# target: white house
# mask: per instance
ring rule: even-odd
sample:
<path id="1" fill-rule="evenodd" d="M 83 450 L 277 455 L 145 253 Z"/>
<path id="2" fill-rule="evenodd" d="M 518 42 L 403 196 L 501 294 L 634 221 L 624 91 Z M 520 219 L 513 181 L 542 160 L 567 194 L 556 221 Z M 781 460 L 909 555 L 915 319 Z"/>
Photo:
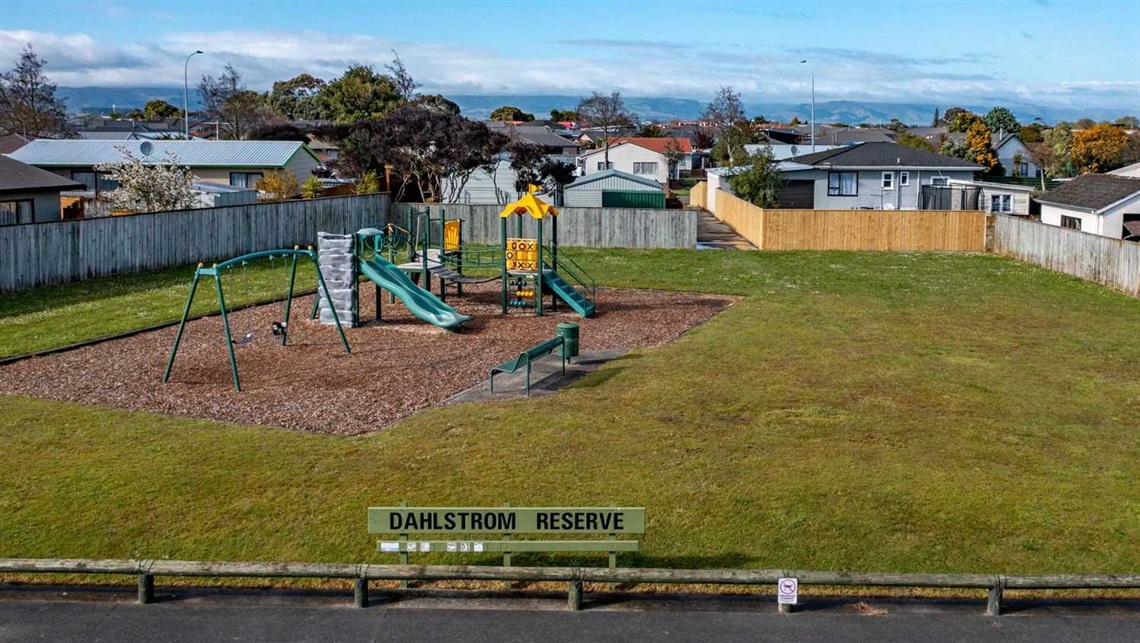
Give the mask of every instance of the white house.
<path id="1" fill-rule="evenodd" d="M 666 185 L 670 178 L 679 178 L 680 172 L 692 170 L 692 146 L 689 139 L 653 138 L 625 138 L 612 140 L 609 150 L 609 167 L 605 163 L 606 155 L 604 147 L 595 150 L 579 157 L 579 167 L 584 175 L 607 170 L 614 169 L 633 175 L 655 180 Z M 681 156 L 670 174 L 670 164 L 666 156 L 670 144 L 676 146 Z"/>
<path id="2" fill-rule="evenodd" d="M 996 155 L 1005 171 L 1005 176 L 1034 177 L 1040 177 L 1040 171 L 1033 163 L 1027 146 L 1022 142 L 1017 134 L 994 134 L 992 143 Z"/>
<path id="3" fill-rule="evenodd" d="M 1091 233 L 1115 239 L 1125 238 L 1124 223 L 1140 220 L 1140 179 L 1110 174 L 1085 174 L 1065 183 L 1059 187 L 1049 191 L 1036 200 L 1041 204 L 1041 222 L 1053 225 Z"/>

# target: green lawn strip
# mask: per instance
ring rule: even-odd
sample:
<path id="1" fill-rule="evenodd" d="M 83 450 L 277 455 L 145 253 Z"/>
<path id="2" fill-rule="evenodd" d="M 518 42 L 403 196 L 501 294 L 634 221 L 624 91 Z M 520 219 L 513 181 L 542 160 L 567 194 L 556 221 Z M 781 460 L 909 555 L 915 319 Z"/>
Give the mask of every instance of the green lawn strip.
<path id="1" fill-rule="evenodd" d="M 603 284 L 747 294 L 747 299 L 665 348 L 630 352 L 555 397 L 429 409 L 371 437 L 341 438 L 93 408 L 15 397 L 0 398 L 0 438 L 14 467 L 0 468 L 0 556 L 180 558 L 214 560 L 393 561 L 376 553 L 365 527 L 366 507 L 406 500 L 416 505 L 644 505 L 650 516 L 641 554 L 623 557 L 623 564 L 688 567 L 765 567 L 878 571 L 1023 573 L 1134 572 L 1140 565 L 1140 491 L 1133 482 L 1140 453 L 1140 349 L 1133 340 L 1140 302 L 1080 281 L 993 257 L 878 254 L 574 251 Z M 516 563 L 604 564 L 604 556 L 516 556 Z M 458 562 L 456 557 L 434 556 L 424 562 Z"/>
<path id="2" fill-rule="evenodd" d="M 194 272 L 194 265 L 176 268 L 94 279 L 78 283 L 46 287 L 0 296 L 0 358 L 44 350 L 143 328 L 180 319 Z M 288 280 L 288 265 L 284 259 L 260 260 L 228 270 L 222 277 L 228 306 L 238 306 L 254 302 L 284 298 Z M 200 283 L 192 308 L 192 314 L 210 313 L 219 310 L 213 278 L 205 278 Z M 315 272 L 310 262 L 299 262 L 295 292 L 313 291 L 316 287 Z"/>

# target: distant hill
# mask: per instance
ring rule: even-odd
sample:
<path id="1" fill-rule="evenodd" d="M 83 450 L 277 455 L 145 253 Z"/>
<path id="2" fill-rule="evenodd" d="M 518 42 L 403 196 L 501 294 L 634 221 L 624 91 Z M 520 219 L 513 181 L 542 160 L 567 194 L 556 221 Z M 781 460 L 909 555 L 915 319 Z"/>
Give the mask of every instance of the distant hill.
<path id="1" fill-rule="evenodd" d="M 816 120 L 820 123 L 840 122 L 854 125 L 862 123 L 888 123 L 894 117 L 907 124 L 928 125 L 936 107 L 943 111 L 951 105 L 912 103 L 884 103 L 857 101 L 828 101 L 816 103 Z M 57 94 L 67 99 L 69 108 L 74 111 L 109 112 L 114 105 L 120 111 L 143 107 L 148 100 L 161 99 L 177 106 L 182 105 L 182 87 L 60 87 Z M 446 96 L 459 105 L 465 116 L 476 119 L 487 119 L 493 110 L 503 105 L 513 105 L 542 119 L 548 117 L 551 109 L 573 109 L 579 101 L 578 95 L 460 95 Z M 697 119 L 706 103 L 694 99 L 626 96 L 627 106 L 642 120 Z M 1055 108 L 1004 101 L 1003 105 L 1009 108 L 1022 123 L 1030 123 L 1038 116 L 1049 122 L 1087 117 L 1099 120 L 1113 120 L 1125 114 L 1126 110 Z M 811 112 L 809 103 L 758 102 L 745 104 L 748 115 L 762 115 L 771 120 L 786 121 L 794 117 L 807 122 Z M 196 89 L 190 88 L 190 109 L 198 109 L 198 97 Z M 962 105 L 975 112 L 983 113 L 991 107 L 987 105 Z"/>

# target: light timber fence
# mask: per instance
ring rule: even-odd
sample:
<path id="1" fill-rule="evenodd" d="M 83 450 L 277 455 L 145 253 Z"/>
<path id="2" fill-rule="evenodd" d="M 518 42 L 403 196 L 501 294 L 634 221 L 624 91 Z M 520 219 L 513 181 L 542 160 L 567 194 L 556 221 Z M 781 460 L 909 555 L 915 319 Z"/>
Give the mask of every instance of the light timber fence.
<path id="1" fill-rule="evenodd" d="M 707 202 L 708 186 L 707 181 L 700 181 L 690 188 L 690 205 L 693 206 L 708 210 Z"/>
<path id="2" fill-rule="evenodd" d="M 559 245 L 608 248 L 695 248 L 697 235 L 697 212 L 689 210 L 559 207 L 558 225 Z M 500 240 L 499 214 L 504 207 L 497 205 L 432 204 L 396 204 L 393 208 L 393 221 L 399 224 L 403 214 L 412 209 L 421 211 L 426 207 L 430 208 L 434 219 L 445 213 L 448 219 L 463 220 L 463 243 L 484 244 L 498 244 Z M 534 235 L 533 221 L 525 220 L 523 235 Z M 512 221 L 511 234 L 516 233 Z"/>
<path id="3" fill-rule="evenodd" d="M 95 574 L 128 575 L 137 577 L 137 599 L 140 604 L 154 601 L 155 576 L 190 577 L 312 578 L 353 580 L 356 607 L 369 605 L 369 581 L 436 581 L 449 580 L 567 582 L 568 609 L 577 610 L 583 605 L 583 583 L 774 586 L 780 578 L 795 578 L 801 586 L 941 588 L 987 590 L 987 615 L 996 616 L 1002 612 L 1004 590 L 1015 590 L 1140 589 L 1140 574 L 1116 575 L 1031 575 L 874 573 L 780 570 L 714 570 L 553 567 L 436 566 L 269 562 L 210 562 L 163 560 L 13 559 L 0 559 L 0 573 L 41 574 Z"/>
<path id="4" fill-rule="evenodd" d="M 992 215 L 990 223 L 988 251 L 1011 257 L 1046 268 L 1105 285 L 1140 298 L 1140 243 L 1114 239 L 1005 215 Z"/>
<path id="5" fill-rule="evenodd" d="M 916 252 L 927 251 L 950 252 L 983 252 L 985 247 L 986 223 L 985 214 L 977 211 L 911 210 L 813 210 L 763 209 L 721 190 L 714 191 L 715 204 L 714 215 L 762 250 L 834 250 Z"/>
<path id="6" fill-rule="evenodd" d="M 317 232 L 348 233 L 366 226 L 384 225 L 391 200 L 385 193 L 356 196 L 325 198 L 66 221 L 0 227 L 0 292 L 19 290 L 44 285 L 222 259 L 256 251 L 317 243 Z"/>

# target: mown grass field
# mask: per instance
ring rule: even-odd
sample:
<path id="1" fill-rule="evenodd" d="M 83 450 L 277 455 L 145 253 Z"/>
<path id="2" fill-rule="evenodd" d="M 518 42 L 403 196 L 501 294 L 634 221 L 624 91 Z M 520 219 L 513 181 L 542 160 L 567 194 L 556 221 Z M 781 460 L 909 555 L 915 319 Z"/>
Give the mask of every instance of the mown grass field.
<path id="1" fill-rule="evenodd" d="M 0 467 L 0 556 L 349 561 L 383 561 L 365 527 L 366 507 L 405 500 L 418 505 L 644 505 L 650 519 L 643 552 L 625 563 L 697 567 L 729 566 L 939 572 L 1134 572 L 1140 568 L 1140 404 L 1140 302 L 1078 280 L 990 256 L 682 251 L 575 251 L 605 285 L 744 294 L 744 300 L 668 347 L 628 354 L 555 397 L 431 409 L 371 437 L 341 438 L 91 408 L 23 398 L 0 398 L 0 439 L 9 466 Z M 106 313 L 119 327 L 130 323 L 118 310 L 127 300 L 157 318 L 179 312 L 186 281 L 174 270 L 144 285 L 85 285 L 84 320 Z M 71 302 L 64 288 L 45 296 L 37 343 L 73 341 L 74 325 L 51 310 L 51 301 Z M 5 300 L 0 328 L 6 347 L 8 318 L 32 314 Z M 601 556 L 562 560 L 604 562 Z"/>

